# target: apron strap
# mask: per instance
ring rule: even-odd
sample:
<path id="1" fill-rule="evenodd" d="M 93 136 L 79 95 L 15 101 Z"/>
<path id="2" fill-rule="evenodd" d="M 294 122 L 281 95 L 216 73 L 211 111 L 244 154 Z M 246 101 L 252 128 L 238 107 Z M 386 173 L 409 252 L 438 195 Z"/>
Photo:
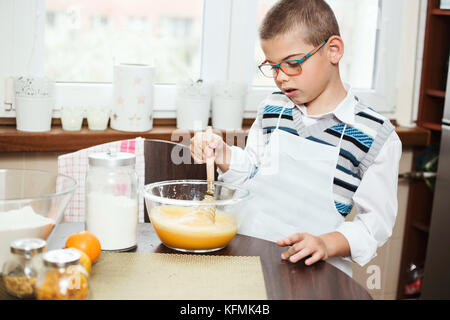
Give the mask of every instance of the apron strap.
<path id="1" fill-rule="evenodd" d="M 342 132 L 338 146 L 339 151 L 341 149 L 341 145 L 343 138 L 344 135 L 347 127 L 347 123 L 346 125 L 345 123 L 344 128 Z"/>
<path id="2" fill-rule="evenodd" d="M 347 124 L 345 124 L 342 132 L 341 135 L 338 146 L 338 151 L 339 149 L 340 151 L 343 138 L 344 135 L 347 127 Z M 286 109 L 286 105 L 285 107 L 284 105 L 280 113 L 275 130 L 279 129 L 280 122 L 284 111 Z"/>
<path id="3" fill-rule="evenodd" d="M 279 129 L 280 122 L 284 111 L 286 109 L 286 105 L 285 107 L 284 105 L 282 109 L 279 117 L 277 123 L 275 130 Z"/>

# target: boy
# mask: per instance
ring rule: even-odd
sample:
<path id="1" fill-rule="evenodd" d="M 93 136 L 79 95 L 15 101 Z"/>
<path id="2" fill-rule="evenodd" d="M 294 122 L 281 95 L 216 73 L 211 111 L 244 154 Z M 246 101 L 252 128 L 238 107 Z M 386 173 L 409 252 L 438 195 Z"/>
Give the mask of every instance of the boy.
<path id="1" fill-rule="evenodd" d="M 376 250 L 391 236 L 397 212 L 397 179 L 401 148 L 401 143 L 390 121 L 363 104 L 340 79 L 339 62 L 344 52 L 344 45 L 334 13 L 324 0 L 280 0 L 266 15 L 260 29 L 261 46 L 267 59 L 258 67 L 265 76 L 273 78 L 280 91 L 273 93 L 261 103 L 256 119 L 250 130 L 245 150 L 227 144 L 216 134 L 207 141 L 205 133 L 198 133 L 191 139 L 191 153 L 196 162 L 203 163 L 206 156 L 215 156 L 220 180 L 244 186 L 255 196 L 248 202 L 240 233 L 273 241 L 280 246 L 289 247 L 280 257 L 294 263 L 306 258 L 305 264 L 310 265 L 320 260 L 326 260 L 351 276 L 351 261 L 364 265 L 376 256 Z M 354 205 L 357 213 L 353 221 L 344 221 Z"/>

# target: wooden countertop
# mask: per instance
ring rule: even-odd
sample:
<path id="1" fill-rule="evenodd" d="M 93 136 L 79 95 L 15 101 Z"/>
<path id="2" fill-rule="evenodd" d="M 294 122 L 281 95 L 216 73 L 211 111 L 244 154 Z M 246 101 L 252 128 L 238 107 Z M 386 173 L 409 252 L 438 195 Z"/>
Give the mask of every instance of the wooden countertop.
<path id="1" fill-rule="evenodd" d="M 268 299 L 285 300 L 299 300 L 303 299 L 310 300 L 335 300 L 339 299 L 350 300 L 371 300 L 372 298 L 368 292 L 353 279 L 332 265 L 323 261 L 318 262 L 310 267 L 301 262 L 295 264 L 280 259 L 281 254 L 286 248 L 278 247 L 275 243 L 238 234 L 227 247 L 221 250 L 207 254 L 221 256 L 260 256 Z M 134 252 L 139 253 L 189 254 L 175 251 L 164 246 L 159 239 L 150 223 L 139 223 L 138 228 L 138 244 Z M 48 250 L 56 249 L 63 247 L 68 235 L 84 230 L 84 223 L 64 223 L 57 226 L 48 241 Z"/>
<path id="2" fill-rule="evenodd" d="M 320 261 L 311 266 L 306 266 L 303 262 L 293 263 L 280 259 L 281 253 L 286 249 L 278 246 L 274 243 L 260 239 L 237 234 L 228 246 L 218 251 L 207 253 L 214 256 L 259 256 L 263 273 L 267 296 L 268 300 L 373 300 L 369 293 L 353 279 L 332 265 L 324 261 Z M 163 253 L 168 254 L 190 255 L 191 254 L 172 250 L 162 244 L 150 223 L 138 223 L 137 247 L 128 253 L 141 254 Z M 59 249 L 63 247 L 69 235 L 84 230 L 84 223 L 62 223 L 57 225 L 47 241 L 47 250 Z M 0 300 L 18 300 L 8 294 L 0 276 Z M 128 284 L 125 276 L 119 287 Z M 120 295 L 123 300 L 129 297 Z M 149 290 L 153 290 L 153 286 L 149 285 Z M 95 277 L 95 271 L 90 276 Z M 191 300 L 190 296 L 184 300 Z"/>
<path id="3" fill-rule="evenodd" d="M 192 131 L 176 129 L 175 124 L 168 121 L 162 121 L 155 123 L 153 129 L 147 132 L 123 132 L 114 130 L 109 128 L 104 131 L 91 131 L 87 127 L 83 127 L 81 131 L 72 132 L 62 130 L 61 126 L 57 125 L 52 126 L 52 130 L 48 132 L 23 132 L 16 130 L 15 125 L 0 125 L 0 152 L 70 152 L 108 142 L 138 137 L 142 137 L 148 139 L 155 139 L 180 142 L 184 139 L 188 139 L 193 135 Z M 429 130 L 417 127 L 411 128 L 401 127 L 397 127 L 396 130 L 404 146 L 408 147 L 419 146 L 425 146 L 429 144 L 430 134 Z M 243 129 L 237 130 L 222 131 L 222 134 L 228 143 L 234 143 L 240 137 L 245 139 L 251 124 L 251 119 L 245 119 Z"/>

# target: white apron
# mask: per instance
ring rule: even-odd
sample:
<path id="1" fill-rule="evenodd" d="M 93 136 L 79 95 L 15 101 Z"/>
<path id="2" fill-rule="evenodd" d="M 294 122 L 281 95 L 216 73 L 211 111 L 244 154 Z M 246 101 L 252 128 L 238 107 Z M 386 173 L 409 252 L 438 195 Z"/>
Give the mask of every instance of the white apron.
<path id="1" fill-rule="evenodd" d="M 300 232 L 306 232 L 316 236 L 333 231 L 344 221 L 344 217 L 336 209 L 333 197 L 333 183 L 344 130 L 341 136 L 338 147 L 323 144 L 306 139 L 281 130 L 279 128 L 281 117 L 285 108 L 282 109 L 276 128 L 272 133 L 266 147 L 262 162 L 255 176 L 244 183 L 243 187 L 247 188 L 253 196 L 242 208 L 242 221 L 238 233 L 271 241 L 276 241 Z M 352 272 L 351 263 L 348 258 L 334 257 L 326 260 L 350 276 Z"/>

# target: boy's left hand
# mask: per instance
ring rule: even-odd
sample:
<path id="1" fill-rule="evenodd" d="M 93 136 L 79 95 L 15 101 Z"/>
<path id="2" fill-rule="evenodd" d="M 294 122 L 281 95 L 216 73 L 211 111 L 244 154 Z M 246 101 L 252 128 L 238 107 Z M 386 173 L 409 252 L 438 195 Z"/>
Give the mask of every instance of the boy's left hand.
<path id="1" fill-rule="evenodd" d="M 283 247 L 286 246 L 291 246 L 288 250 L 284 251 L 281 256 L 281 259 L 285 260 L 288 259 L 293 263 L 295 263 L 302 259 L 311 255 L 312 256 L 305 261 L 305 265 L 311 265 L 315 263 L 320 260 L 326 260 L 328 257 L 328 250 L 326 245 L 323 239 L 317 236 L 312 235 L 307 233 L 297 233 L 293 235 L 281 240 L 277 240 L 276 244 Z"/>

